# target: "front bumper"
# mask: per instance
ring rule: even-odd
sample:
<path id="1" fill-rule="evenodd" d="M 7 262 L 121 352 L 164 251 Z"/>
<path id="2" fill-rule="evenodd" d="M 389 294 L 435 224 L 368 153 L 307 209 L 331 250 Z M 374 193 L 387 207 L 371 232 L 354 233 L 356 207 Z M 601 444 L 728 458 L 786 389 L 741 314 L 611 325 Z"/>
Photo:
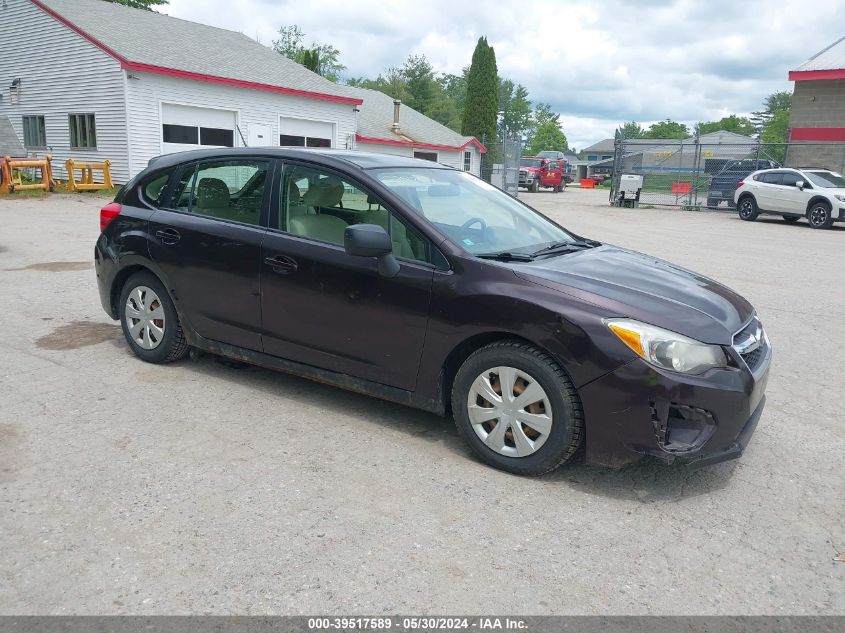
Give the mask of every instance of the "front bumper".
<path id="1" fill-rule="evenodd" d="M 584 409 L 586 425 L 586 457 L 588 463 L 613 467 L 620 467 L 650 455 L 670 463 L 677 462 L 696 468 L 739 457 L 746 448 L 755 429 L 765 404 L 765 392 L 771 360 L 771 348 L 767 347 L 764 358 L 752 373 L 737 354 L 731 356 L 733 366 L 708 371 L 700 376 L 689 376 L 657 369 L 640 359 L 634 360 L 607 375 L 582 387 L 579 391 Z"/>

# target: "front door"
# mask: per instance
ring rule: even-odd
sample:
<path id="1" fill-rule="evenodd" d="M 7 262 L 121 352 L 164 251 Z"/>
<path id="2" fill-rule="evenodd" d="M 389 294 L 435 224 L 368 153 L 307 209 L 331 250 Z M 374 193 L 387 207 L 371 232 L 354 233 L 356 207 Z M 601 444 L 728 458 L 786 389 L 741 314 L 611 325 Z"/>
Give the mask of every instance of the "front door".
<path id="1" fill-rule="evenodd" d="M 806 182 L 806 179 L 797 172 L 791 171 L 786 171 L 783 175 L 780 188 L 780 197 L 779 208 L 773 210 L 785 212 L 790 212 L 803 215 L 806 212 L 809 201 L 813 193 L 811 183 Z M 799 181 L 805 181 L 802 189 L 797 186 Z"/>
<path id="2" fill-rule="evenodd" d="M 261 248 L 262 329 L 265 353 L 407 390 L 414 390 L 426 331 L 432 281 L 431 244 L 349 179 L 318 169 L 290 164 L 285 169 L 278 204 L 270 220 L 271 228 Z M 376 259 L 348 256 L 342 246 L 345 226 L 361 223 L 380 224 L 391 233 L 401 272 L 391 280 L 379 275 Z"/>
<path id="3" fill-rule="evenodd" d="M 180 309 L 198 334 L 205 338 L 261 351 L 259 277 L 261 243 L 266 233 L 263 210 L 265 195 L 270 188 L 264 186 L 270 175 L 270 161 L 259 159 L 208 161 L 186 165 L 177 176 L 165 208 L 156 211 L 150 221 L 150 254 L 165 276 L 165 280 Z"/>

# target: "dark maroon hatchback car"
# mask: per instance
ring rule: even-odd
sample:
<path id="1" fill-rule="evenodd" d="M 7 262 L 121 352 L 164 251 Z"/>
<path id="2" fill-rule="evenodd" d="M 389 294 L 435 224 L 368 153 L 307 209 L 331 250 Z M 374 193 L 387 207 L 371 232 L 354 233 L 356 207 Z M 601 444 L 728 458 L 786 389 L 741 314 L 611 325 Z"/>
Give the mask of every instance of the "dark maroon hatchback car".
<path id="1" fill-rule="evenodd" d="M 450 413 L 472 450 L 486 463 L 515 473 L 537 475 L 567 462 L 583 442 L 588 463 L 619 466 L 649 455 L 693 465 L 711 464 L 741 455 L 763 410 L 772 347 L 750 303 L 729 289 L 709 279 L 654 258 L 577 236 L 476 177 L 429 162 L 347 150 L 245 149 L 202 150 L 158 157 L 103 209 L 95 256 L 101 301 L 109 316 L 120 320 L 128 344 L 141 359 L 158 364 L 182 359 L 190 346 L 442 414 Z"/>

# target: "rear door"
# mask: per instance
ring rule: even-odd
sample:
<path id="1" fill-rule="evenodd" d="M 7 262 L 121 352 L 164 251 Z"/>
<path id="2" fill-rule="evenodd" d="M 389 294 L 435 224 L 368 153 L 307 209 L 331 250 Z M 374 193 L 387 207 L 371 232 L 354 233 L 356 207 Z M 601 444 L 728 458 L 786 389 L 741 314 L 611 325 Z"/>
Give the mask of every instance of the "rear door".
<path id="1" fill-rule="evenodd" d="M 160 268 L 180 310 L 197 333 L 205 338 L 261 351 L 259 277 L 261 241 L 266 233 L 266 202 L 273 163 L 266 158 L 256 157 L 231 160 L 210 160 L 185 164 L 175 177 L 166 196 L 166 205 L 154 213 L 150 221 L 150 255 Z"/>
<path id="2" fill-rule="evenodd" d="M 772 172 L 767 172 L 760 175 L 758 190 L 756 197 L 758 207 L 763 210 L 778 211 L 778 206 L 782 204 L 781 199 L 781 189 L 780 185 L 782 178 L 782 172 L 776 171 Z"/>

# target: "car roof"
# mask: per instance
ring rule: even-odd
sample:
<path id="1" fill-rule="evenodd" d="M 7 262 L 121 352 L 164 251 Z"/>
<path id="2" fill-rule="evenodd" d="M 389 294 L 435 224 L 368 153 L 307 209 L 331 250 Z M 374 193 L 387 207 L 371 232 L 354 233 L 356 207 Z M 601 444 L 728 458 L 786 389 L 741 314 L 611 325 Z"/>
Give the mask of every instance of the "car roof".
<path id="1" fill-rule="evenodd" d="M 151 159 L 147 166 L 151 168 L 164 168 L 177 165 L 184 162 L 209 159 L 231 159 L 246 156 L 264 156 L 281 159 L 299 159 L 336 167 L 356 167 L 362 169 L 409 167 L 435 169 L 454 169 L 447 166 L 427 160 L 352 150 L 324 148 L 272 147 L 240 147 L 238 148 L 214 148 L 191 150 L 162 155 Z"/>

